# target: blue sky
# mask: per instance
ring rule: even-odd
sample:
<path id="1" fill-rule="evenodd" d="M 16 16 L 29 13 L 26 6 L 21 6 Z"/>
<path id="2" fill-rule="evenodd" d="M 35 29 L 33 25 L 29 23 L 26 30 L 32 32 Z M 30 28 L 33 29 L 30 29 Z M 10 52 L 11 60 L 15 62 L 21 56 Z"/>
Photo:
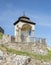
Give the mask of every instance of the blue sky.
<path id="1" fill-rule="evenodd" d="M 51 0 L 0 0 L 0 26 L 5 30 L 5 34 L 6 34 L 14 35 L 14 28 L 13 24 L 18 18 L 18 17 L 23 15 L 23 11 L 25 11 L 26 16 L 30 17 L 31 20 L 36 23 L 35 30 L 35 35 L 36 37 L 45 38 L 47 39 L 47 43 L 50 47 L 51 45 Z"/>

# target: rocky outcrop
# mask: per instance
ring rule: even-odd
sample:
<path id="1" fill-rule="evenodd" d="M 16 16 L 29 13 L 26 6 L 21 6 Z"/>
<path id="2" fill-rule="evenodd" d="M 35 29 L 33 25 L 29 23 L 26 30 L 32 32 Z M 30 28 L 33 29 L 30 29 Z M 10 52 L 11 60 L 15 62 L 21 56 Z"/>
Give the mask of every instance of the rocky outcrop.
<path id="1" fill-rule="evenodd" d="M 3 37 L 4 38 L 0 39 L 0 44 L 5 44 L 7 47 L 15 49 L 24 51 L 32 53 L 34 53 L 34 52 L 38 54 L 46 55 L 47 53 L 47 46 L 45 38 L 44 40 L 40 39 L 37 40 L 35 39 L 37 38 L 33 39 L 37 41 L 33 42 L 26 42 L 28 41 L 24 42 L 16 42 L 14 41 L 14 37 L 9 35 L 3 35 Z"/>
<path id="2" fill-rule="evenodd" d="M 32 59 L 30 63 L 27 65 L 51 65 L 51 61 L 47 61 L 39 60 Z"/>
<path id="3" fill-rule="evenodd" d="M 20 55 L 12 54 L 7 54 L 7 52 L 2 52 L 4 51 L 0 50 L 0 65 L 51 65 L 51 61 L 45 61 L 41 59 L 42 60 L 38 59 L 32 59 L 31 57 L 27 56 Z"/>
<path id="4" fill-rule="evenodd" d="M 0 50 L 0 65 L 28 65 L 29 61 L 30 63 L 31 58 L 29 56 L 25 56 L 13 54 L 7 55 L 9 54 L 4 54 L 3 51 Z"/>
<path id="5" fill-rule="evenodd" d="M 47 47 L 41 43 L 42 44 L 38 43 L 37 44 L 35 43 L 5 43 L 5 44 L 8 48 L 12 48 L 16 50 L 16 49 L 19 50 L 27 52 L 40 54 L 42 55 L 46 55 L 48 52 L 47 51 Z"/>

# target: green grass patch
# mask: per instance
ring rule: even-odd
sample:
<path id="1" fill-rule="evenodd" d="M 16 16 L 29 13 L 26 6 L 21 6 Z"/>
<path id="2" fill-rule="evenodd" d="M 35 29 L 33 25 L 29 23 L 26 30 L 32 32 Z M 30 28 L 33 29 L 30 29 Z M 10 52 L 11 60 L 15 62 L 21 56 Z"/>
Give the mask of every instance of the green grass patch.
<path id="1" fill-rule="evenodd" d="M 11 49 L 8 49 L 7 47 L 7 52 L 14 54 L 20 55 L 24 55 L 29 56 L 34 59 L 37 59 L 41 60 L 42 59 L 46 61 L 49 60 L 51 60 L 51 54 L 50 55 L 49 52 L 50 54 L 51 52 L 50 50 L 47 55 L 43 55 L 34 53 L 24 52 L 26 51 L 21 51 L 9 48 Z"/>
<path id="2" fill-rule="evenodd" d="M 2 39 L 3 35 L 4 34 L 0 32 L 0 39 Z"/>

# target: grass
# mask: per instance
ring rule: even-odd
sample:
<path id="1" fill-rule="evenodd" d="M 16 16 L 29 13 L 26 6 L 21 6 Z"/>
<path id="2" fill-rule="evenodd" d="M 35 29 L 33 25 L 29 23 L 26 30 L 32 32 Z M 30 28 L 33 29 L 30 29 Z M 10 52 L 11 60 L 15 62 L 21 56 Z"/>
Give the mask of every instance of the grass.
<path id="1" fill-rule="evenodd" d="M 47 55 L 43 55 L 32 53 L 27 52 L 23 51 L 16 50 L 11 48 L 7 48 L 6 46 L 2 44 L 0 47 L 1 50 L 2 48 L 2 51 L 5 47 L 5 51 L 9 54 L 11 53 L 11 54 L 24 55 L 29 56 L 34 59 L 42 60 L 47 61 L 51 61 L 51 51 L 49 50 L 48 49 L 48 54 Z"/>
<path id="2" fill-rule="evenodd" d="M 3 35 L 0 31 L 0 39 L 2 39 Z"/>

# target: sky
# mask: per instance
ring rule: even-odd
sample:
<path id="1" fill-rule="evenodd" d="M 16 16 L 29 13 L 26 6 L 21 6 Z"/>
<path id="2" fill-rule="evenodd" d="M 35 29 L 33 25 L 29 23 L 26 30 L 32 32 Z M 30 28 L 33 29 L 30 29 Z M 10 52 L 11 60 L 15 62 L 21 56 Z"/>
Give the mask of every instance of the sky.
<path id="1" fill-rule="evenodd" d="M 4 29 L 5 33 L 5 34 L 14 35 L 14 27 L 13 23 L 17 20 L 18 20 L 19 17 L 23 15 L 23 12 L 25 12 L 25 15 L 29 17 L 32 21 L 36 23 L 35 28 L 35 37 L 42 38 L 46 38 L 46 43 L 47 41 L 48 46 L 51 46 L 51 0 L 0 0 L 0 26 Z"/>

